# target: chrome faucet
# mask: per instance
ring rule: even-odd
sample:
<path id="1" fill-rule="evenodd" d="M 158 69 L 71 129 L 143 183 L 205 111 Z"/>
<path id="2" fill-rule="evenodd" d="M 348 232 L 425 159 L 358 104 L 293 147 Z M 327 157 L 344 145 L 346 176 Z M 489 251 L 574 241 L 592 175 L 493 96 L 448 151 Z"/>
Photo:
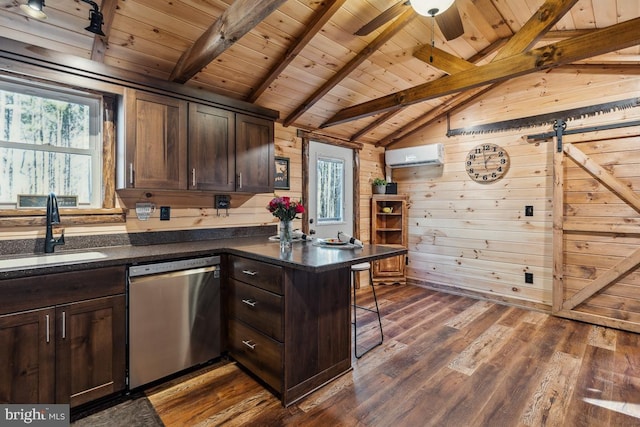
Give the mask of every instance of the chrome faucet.
<path id="1" fill-rule="evenodd" d="M 53 236 L 53 224 L 60 224 L 60 217 L 58 207 L 57 199 L 54 193 L 50 193 L 47 199 L 46 212 L 46 231 L 44 253 L 53 253 L 56 245 L 65 245 L 64 236 L 64 230 L 61 235 L 57 240 Z"/>

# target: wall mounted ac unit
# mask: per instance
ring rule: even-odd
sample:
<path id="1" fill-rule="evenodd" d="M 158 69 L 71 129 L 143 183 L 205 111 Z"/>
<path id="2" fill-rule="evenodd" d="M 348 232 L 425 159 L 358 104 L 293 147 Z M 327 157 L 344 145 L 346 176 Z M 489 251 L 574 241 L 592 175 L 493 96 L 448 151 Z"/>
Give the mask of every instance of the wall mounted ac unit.
<path id="1" fill-rule="evenodd" d="M 442 165 L 444 162 L 444 148 L 442 143 L 388 150 L 385 151 L 385 162 L 387 167 L 394 168 L 409 167 L 425 165 Z"/>

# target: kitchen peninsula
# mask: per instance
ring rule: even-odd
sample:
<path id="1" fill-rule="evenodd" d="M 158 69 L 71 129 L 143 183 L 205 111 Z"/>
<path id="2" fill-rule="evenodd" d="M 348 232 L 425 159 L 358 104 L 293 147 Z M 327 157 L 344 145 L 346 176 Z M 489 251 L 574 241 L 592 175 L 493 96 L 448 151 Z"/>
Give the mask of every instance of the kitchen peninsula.
<path id="1" fill-rule="evenodd" d="M 138 246 L 130 245 L 91 249 L 90 254 L 100 254 L 94 258 L 84 256 L 88 251 L 59 251 L 54 254 L 4 257 L 0 258 L 0 292 L 5 298 L 0 316 L 38 308 L 53 304 L 47 294 L 57 294 L 58 290 L 52 288 L 50 279 L 60 273 L 90 272 L 110 267 L 126 268 L 131 265 L 222 254 L 223 317 L 225 348 L 229 354 L 263 381 L 287 406 L 351 369 L 350 266 L 355 263 L 366 262 L 406 253 L 406 249 L 376 245 L 345 249 L 319 246 L 311 242 L 295 242 L 290 252 L 281 253 L 278 242 L 270 242 L 266 236 L 228 238 Z M 125 343 L 114 343 L 116 352 L 125 352 Z M 59 403 L 67 403 L 58 395 Z M 126 286 L 123 282 L 117 293 Z"/>

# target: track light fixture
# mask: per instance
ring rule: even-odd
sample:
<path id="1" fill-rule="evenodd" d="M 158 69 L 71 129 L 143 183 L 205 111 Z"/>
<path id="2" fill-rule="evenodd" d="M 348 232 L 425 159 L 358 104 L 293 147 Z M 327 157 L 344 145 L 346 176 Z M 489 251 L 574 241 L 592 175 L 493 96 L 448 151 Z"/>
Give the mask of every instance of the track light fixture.
<path id="1" fill-rule="evenodd" d="M 103 20 L 103 16 L 99 9 L 99 7 L 94 1 L 88 0 L 80 0 L 92 6 L 89 16 L 90 23 L 88 27 L 84 28 L 88 31 L 101 36 L 106 36 L 102 30 Z M 26 4 L 21 4 L 20 9 L 26 14 L 34 19 L 43 20 L 47 18 L 47 16 L 43 11 L 45 0 L 28 0 Z"/>
<path id="2" fill-rule="evenodd" d="M 90 0 L 82 0 L 82 1 L 91 5 L 92 9 L 89 16 L 90 21 L 90 25 L 84 29 L 88 31 L 101 36 L 105 36 L 102 30 L 103 20 L 103 16 L 99 9 L 99 6 L 94 2 Z"/>
<path id="3" fill-rule="evenodd" d="M 21 4 L 20 9 L 26 14 L 34 19 L 43 20 L 47 18 L 46 14 L 43 11 L 44 4 L 44 0 L 28 0 L 27 4 Z"/>

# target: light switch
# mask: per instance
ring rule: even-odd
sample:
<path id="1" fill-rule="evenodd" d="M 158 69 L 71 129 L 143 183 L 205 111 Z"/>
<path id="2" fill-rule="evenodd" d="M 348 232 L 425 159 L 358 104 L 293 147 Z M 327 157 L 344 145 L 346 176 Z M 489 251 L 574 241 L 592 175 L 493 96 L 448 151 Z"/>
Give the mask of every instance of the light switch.
<path id="1" fill-rule="evenodd" d="M 160 220 L 170 220 L 170 207 L 168 206 L 161 206 L 160 209 Z"/>

